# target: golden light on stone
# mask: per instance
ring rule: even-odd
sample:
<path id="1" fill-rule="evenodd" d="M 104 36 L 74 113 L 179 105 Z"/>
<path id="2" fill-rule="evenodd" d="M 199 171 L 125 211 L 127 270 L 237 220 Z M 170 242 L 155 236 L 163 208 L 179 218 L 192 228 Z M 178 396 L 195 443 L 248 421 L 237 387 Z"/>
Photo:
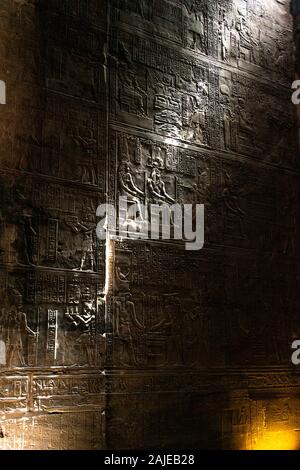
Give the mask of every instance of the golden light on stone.
<path id="1" fill-rule="evenodd" d="M 273 430 L 265 433 L 262 437 L 257 439 L 252 448 L 252 450 L 297 450 L 298 446 L 297 434 L 293 431 L 285 430 Z"/>
<path id="2" fill-rule="evenodd" d="M 297 74 L 300 79 L 300 0 L 292 0 L 295 33 L 288 0 L 62 0 L 0 0 L 0 352 L 0 449 L 72 450 L 125 449 L 215 449 L 300 450 L 300 366 L 291 360 L 299 354 L 290 345 L 300 339 L 299 304 L 300 252 L 300 180 L 296 110 L 291 101 L 294 69 L 293 36 L 295 40 Z M 182 209 L 181 220 L 163 223 L 162 232 L 205 226 L 204 250 L 185 250 L 185 240 L 148 237 L 156 221 L 141 210 L 174 205 Z M 96 208 L 108 202 L 115 208 L 117 227 L 129 229 L 130 238 L 112 228 L 106 240 L 95 233 Z M 205 205 L 205 224 L 197 223 L 197 206 Z M 121 197 L 129 202 L 120 213 Z M 115 220 L 113 211 L 107 215 L 109 223 Z"/>

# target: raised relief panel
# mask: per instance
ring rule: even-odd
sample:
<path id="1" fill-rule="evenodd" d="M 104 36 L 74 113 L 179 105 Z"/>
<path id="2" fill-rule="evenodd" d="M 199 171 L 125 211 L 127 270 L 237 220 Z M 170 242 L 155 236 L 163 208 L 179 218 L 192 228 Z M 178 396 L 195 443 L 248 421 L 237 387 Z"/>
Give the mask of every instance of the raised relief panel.
<path id="1" fill-rule="evenodd" d="M 66 98 L 63 106 L 54 95 L 47 102 L 47 119 L 45 116 L 43 96 L 37 103 L 38 93 L 37 91 L 33 105 L 30 98 L 28 103 L 24 100 L 19 105 L 23 114 L 29 113 L 36 117 L 31 123 L 26 122 L 20 123 L 16 126 L 9 124 L 12 114 L 8 113 L 1 125 L 4 145 L 1 160 L 1 168 L 7 168 L 55 177 L 102 188 L 104 179 L 100 169 L 103 156 L 103 150 L 105 143 L 101 121 L 104 119 L 105 113 L 103 109 L 99 111 L 95 108 L 77 104 Z M 72 161 L 72 172 L 67 162 L 69 157 Z M 12 148 L 14 144 L 14 152 L 12 156 Z"/>
<path id="2" fill-rule="evenodd" d="M 44 15 L 48 17 L 52 14 L 57 18 L 65 17 L 66 23 L 71 24 L 80 25 L 81 29 L 86 29 L 87 25 L 106 31 L 107 26 L 106 21 L 107 1 L 89 0 L 83 0 L 79 2 L 72 0 L 65 0 L 63 3 L 58 0 L 49 0 L 47 3 L 43 4 L 41 9 Z"/>
<path id="3" fill-rule="evenodd" d="M 1 199 L 5 205 L 2 215 L 1 247 L 3 256 L 1 261 L 7 264 L 16 264 L 20 266 L 48 266 L 82 272 L 99 273 L 102 277 L 105 270 L 103 254 L 103 246 L 97 238 L 95 233 L 96 219 L 96 209 L 101 199 L 101 195 L 93 192 L 81 190 L 80 194 L 71 187 L 48 183 L 44 184 L 44 191 L 40 192 L 40 185 L 33 179 L 29 187 L 28 182 L 19 180 L 18 186 L 14 188 L 13 184 L 3 183 Z"/>
<path id="4" fill-rule="evenodd" d="M 290 397 L 285 390 L 280 397 L 271 392 L 268 397 L 258 393 L 254 393 L 252 405 L 253 427 L 254 431 L 252 435 L 251 447 L 253 450 L 272 449 L 274 440 L 275 439 L 282 445 L 284 449 L 297 449 L 299 445 L 299 438 L 298 434 L 299 422 L 299 395 Z"/>
<path id="5" fill-rule="evenodd" d="M 4 418 L 11 413 L 23 412 L 27 410 L 29 394 L 30 392 L 29 381 L 26 376 L 14 377 L 16 376 L 11 377 L 8 375 L 5 377 L 1 377 L 0 382 L 1 386 L 0 399 L 0 407 L 2 418 Z"/>
<path id="6" fill-rule="evenodd" d="M 187 60 L 183 57 L 180 61 L 180 54 L 175 55 L 173 50 L 157 44 L 152 44 L 150 40 L 142 39 L 137 43 L 132 35 L 123 33 L 119 38 L 119 42 L 112 49 L 112 64 L 115 68 L 112 78 L 116 82 L 112 84 L 112 110 L 120 121 L 147 129 L 170 138 L 186 140 L 196 144 L 207 146 L 211 143 L 209 131 L 212 117 L 209 104 L 210 94 L 210 77 L 207 65 Z"/>
<path id="7" fill-rule="evenodd" d="M 104 283 L 103 274 L 105 270 L 102 248 L 95 243 L 93 235 L 97 196 L 89 194 L 76 195 L 76 191 L 56 185 L 47 185 L 43 193 L 36 184 L 15 186 L 7 184 L 3 186 L 2 200 L 6 201 L 1 245 L 3 254 L 2 261 L 6 264 L 16 264 L 20 267 L 31 266 L 40 267 L 44 265 L 57 269 L 67 269 L 75 274 L 69 274 L 68 281 L 62 272 L 53 273 L 28 274 L 26 282 L 24 277 L 17 282 L 23 288 L 26 284 L 26 291 L 21 294 L 26 305 L 24 310 L 18 310 L 17 304 L 8 300 L 2 315 L 1 325 L 6 351 L 7 362 L 4 366 L 10 368 L 49 365 L 75 365 L 92 367 L 103 362 L 105 343 L 100 326 L 101 320 L 96 322 L 95 318 L 103 317 L 102 306 L 98 301 L 97 293 L 102 292 Z M 78 299 L 74 308 L 76 314 L 70 323 L 63 316 L 73 309 L 72 278 L 77 279 L 76 272 L 90 274 L 99 272 L 102 280 L 93 279 L 95 290 L 92 298 L 84 299 L 84 295 L 88 295 L 92 281 L 80 280 Z M 70 245 L 64 245 L 63 227 L 75 234 L 79 233 L 79 237 Z M 5 298 L 10 298 L 10 292 L 19 291 L 8 286 L 4 293 Z M 73 213 L 82 214 L 81 223 Z M 58 333 L 60 328 L 61 332 L 61 339 Z"/>
<path id="8" fill-rule="evenodd" d="M 80 413 L 59 413 L 47 416 L 41 415 L 27 420 L 15 418 L 11 418 L 4 421 L 1 426 L 3 437 L 0 443 L 0 450 L 94 450 L 98 450 L 104 448 L 104 438 L 102 428 L 102 416 L 101 411 L 85 411 Z"/>
<path id="9" fill-rule="evenodd" d="M 214 14 L 214 35 L 218 42 L 218 58 L 227 64 L 235 66 L 252 74 L 261 75 L 269 79 L 270 75 L 288 85 L 292 79 L 293 69 L 293 58 L 290 46 L 292 39 L 292 31 L 289 14 L 289 3 L 276 0 L 271 0 L 268 5 L 262 0 L 256 1 L 232 0 L 219 2 L 215 7 Z"/>
<path id="10" fill-rule="evenodd" d="M 104 391 L 105 393 L 105 383 L 104 376 L 83 374 L 79 376 L 70 375 L 57 377 L 58 376 L 35 376 L 33 380 L 32 391 L 32 397 L 33 407 L 35 411 L 70 411 L 81 405 L 82 409 L 87 409 L 95 407 L 104 408 L 105 402 Z"/>
<path id="11" fill-rule="evenodd" d="M 63 51 L 55 51 L 55 50 L 48 53 L 49 57 L 49 63 L 51 64 L 51 68 L 47 74 L 47 86 L 52 90 L 67 93 L 76 97 L 83 97 L 87 100 L 94 101 L 98 101 L 99 91 L 99 81 L 100 65 L 93 63 L 95 62 L 88 63 L 86 59 L 80 56 Z"/>
<path id="12" fill-rule="evenodd" d="M 75 364 L 80 364 L 92 366 L 96 364 L 96 338 L 97 334 L 96 315 L 96 309 L 88 291 L 83 294 L 79 304 L 72 305 L 66 309 L 64 314 L 65 332 L 65 336 L 64 340 L 66 344 L 66 350 L 77 358 L 74 359 L 70 357 L 65 360 L 70 361 L 74 361 Z"/>
<path id="13" fill-rule="evenodd" d="M 0 311 L 0 449 L 19 449 L 184 448 L 258 448 L 269 443 L 273 432 L 297 433 L 299 426 L 299 379 L 289 371 L 291 341 L 295 338 L 299 312 L 297 258 L 300 232 L 297 215 L 299 203 L 296 150 L 290 90 L 292 39 L 287 3 L 282 0 L 182 0 L 115 0 L 108 2 L 96 0 L 2 1 L 0 7 L 0 78 L 7 83 L 7 105 L 1 107 L 0 138 L 0 277 L 2 304 Z M 115 204 L 121 194 L 137 205 L 156 203 L 205 203 L 205 248 L 196 254 L 185 251 L 181 243 L 117 240 L 106 246 L 95 237 L 96 207 L 107 200 Z"/>
<path id="14" fill-rule="evenodd" d="M 186 0 L 182 2 L 184 18 L 184 47 L 192 50 L 198 53 L 207 54 L 211 53 L 211 16 L 209 13 L 209 2 L 206 0 Z"/>
<path id="15" fill-rule="evenodd" d="M 54 0 L 44 2 L 34 1 L 3 1 L 0 7 L 0 33 L 1 78 L 7 85 L 7 104 L 1 109 L 0 196 L 0 271 L 2 305 L 0 311 L 0 409 L 0 449 L 99 449 L 104 447 L 105 385 L 101 372 L 95 374 L 105 363 L 104 306 L 103 298 L 105 265 L 104 246 L 95 238 L 96 207 L 105 200 L 106 110 L 106 2 L 90 0 L 58 2 Z M 71 368 L 76 377 L 68 375 Z M 34 410 L 34 419 L 29 415 Z"/>
<path id="16" fill-rule="evenodd" d="M 104 318 L 104 305 L 100 294 L 103 288 L 95 276 L 88 278 L 83 274 L 77 275 L 41 272 L 11 275 L 10 286 L 3 290 L 4 303 L 0 317 L 0 340 L 4 343 L 6 362 L 0 365 L 3 370 L 17 368 L 40 367 L 67 366 L 92 368 L 104 364 L 106 346 L 103 334 Z M 19 285 L 27 289 L 22 292 L 16 289 Z"/>
<path id="17" fill-rule="evenodd" d="M 103 363 L 105 350 L 105 339 L 102 335 L 102 327 L 104 315 L 103 305 L 98 293 L 102 291 L 101 284 L 94 278 L 87 279 L 83 274 L 74 276 L 69 273 L 67 276 L 60 274 L 50 276 L 41 274 L 37 276 L 29 275 L 27 283 L 27 301 L 39 305 L 38 312 L 39 316 L 38 320 L 39 340 L 38 346 L 39 354 L 39 365 L 45 364 L 53 366 L 65 365 L 82 367 L 83 366 L 94 367 Z"/>
<path id="18" fill-rule="evenodd" d="M 111 178 L 113 186 L 111 188 L 111 199 L 115 195 L 117 204 L 119 196 L 126 197 L 130 206 L 136 203 L 138 208 L 144 203 L 150 210 L 150 204 L 165 204 L 172 205 L 176 202 L 180 204 L 205 204 L 205 241 L 209 242 L 219 240 L 223 236 L 222 221 L 222 207 L 220 203 L 222 192 L 222 176 L 221 165 L 216 158 L 194 150 L 188 150 L 183 146 L 178 146 L 173 143 L 167 143 L 164 139 L 154 140 L 137 136 L 132 134 L 111 132 L 110 141 L 115 143 L 111 148 Z M 121 213 L 125 220 L 127 219 L 127 213 Z"/>
<path id="19" fill-rule="evenodd" d="M 228 396 L 224 396 L 222 406 L 220 427 L 222 443 L 222 448 L 226 449 L 231 446 L 236 449 L 245 450 L 251 448 L 251 404 L 247 391 L 237 391 L 235 392 L 231 392 Z"/>
<path id="20" fill-rule="evenodd" d="M 292 263 L 278 252 L 262 251 L 260 259 L 253 258 L 249 255 L 241 257 L 237 252 L 233 258 L 228 258 L 228 264 L 225 268 L 224 274 L 225 280 L 225 295 L 223 301 L 228 318 L 228 333 L 230 345 L 227 349 L 229 357 L 229 363 L 242 364 L 261 365 L 268 363 L 271 370 L 271 365 L 283 365 L 290 361 L 290 348 L 295 332 L 294 321 L 295 309 L 298 309 L 298 300 L 293 292 L 297 283 L 294 269 L 289 267 Z M 239 350 L 239 356 L 236 355 L 236 350 Z M 242 347 L 247 342 L 247 348 Z M 256 292 L 255 298 L 251 293 Z"/>
<path id="21" fill-rule="evenodd" d="M 295 134 L 295 129 L 293 125 L 293 111 L 289 101 L 289 93 L 282 89 L 275 90 L 261 83 L 234 73 L 222 70 L 219 76 L 219 103 L 221 116 L 222 146 L 225 150 L 235 151 L 241 154 L 249 155 L 253 159 L 269 162 L 276 165 L 289 166 L 295 166 L 296 145 Z M 288 145 L 291 151 L 287 157 L 285 150 Z M 255 95 L 252 91 L 255 86 Z"/>
<path id="22" fill-rule="evenodd" d="M 136 27 L 140 30 L 164 40 L 166 40 L 201 54 L 208 54 L 210 50 L 210 37 L 212 29 L 211 15 L 209 15 L 209 6 L 207 0 L 190 0 L 180 1 L 158 0 L 144 1 L 129 0 L 125 1 L 116 0 L 113 3 L 112 20 L 115 27 L 125 28 Z"/>
<path id="23" fill-rule="evenodd" d="M 181 6 L 175 4 L 166 0 L 114 0 L 112 3 L 112 18 L 115 26 L 135 27 L 153 35 L 181 44 L 183 40 L 184 28 L 184 22 L 185 18 Z"/>
<path id="24" fill-rule="evenodd" d="M 297 240 L 299 236 L 299 230 L 298 223 L 295 218 L 295 210 L 298 206 L 298 192 L 291 177 L 282 174 L 278 171 L 272 171 L 265 169 L 258 169 L 245 163 L 230 162 L 222 165 L 222 174 L 218 197 L 219 201 L 217 205 L 220 210 L 219 218 L 222 229 L 224 242 L 232 242 L 235 246 L 256 247 L 266 253 L 273 253 L 273 256 L 285 254 L 291 256 L 295 251 L 295 244 L 292 240 Z M 289 233 L 282 234 L 289 226 Z M 287 207 L 292 210 L 286 212 Z M 288 183 L 289 190 L 285 189 Z"/>
<path id="25" fill-rule="evenodd" d="M 190 144 L 215 148 L 246 155 L 278 165 L 295 166 L 295 129 L 292 123 L 293 117 L 292 106 L 287 106 L 288 94 L 284 89 L 275 89 L 262 82 L 257 82 L 252 78 L 192 60 L 187 62 L 184 56 L 173 57 L 173 51 L 164 46 L 150 46 L 150 40 L 141 38 L 137 44 L 130 33 L 120 33 L 117 43 L 112 46 L 111 57 L 112 70 L 111 83 L 111 109 L 115 119 L 135 127 L 140 127 L 170 139 L 184 141 Z M 286 144 L 293 148 L 287 161 L 285 153 Z M 156 55 L 165 59 L 162 65 L 158 58 L 153 65 L 152 57 Z M 253 86 L 257 91 L 253 95 Z"/>
<path id="26" fill-rule="evenodd" d="M 3 306 L 1 310 L 1 323 L 0 327 L 1 335 L 1 339 L 5 346 L 5 353 L 6 361 L 0 365 L 3 368 L 12 369 L 16 367 L 26 367 L 37 365 L 38 344 L 38 339 L 39 333 L 37 328 L 38 320 L 37 311 L 28 313 L 28 306 L 24 305 L 24 301 L 22 293 L 15 288 L 11 287 L 3 291 Z"/>
<path id="27" fill-rule="evenodd" d="M 46 349 L 47 361 L 51 364 L 55 363 L 57 356 L 58 340 L 57 335 L 58 337 L 58 310 L 48 309 L 47 328 L 47 345 Z"/>
<path id="28" fill-rule="evenodd" d="M 213 360 L 210 342 L 211 335 L 219 335 L 221 330 L 216 330 L 212 319 L 216 313 L 215 307 L 217 293 L 212 297 L 211 284 L 216 272 L 214 268 L 205 264 L 200 254 L 194 261 L 184 250 L 157 245 L 152 246 L 141 243 L 125 242 L 120 246 L 116 245 L 115 258 L 113 297 L 110 298 L 113 329 L 113 366 L 126 368 L 147 366 L 168 368 L 187 367 L 198 368 L 205 367 L 209 360 Z M 195 291 L 193 287 L 194 270 L 198 270 L 199 286 Z M 143 264 L 148 266 L 147 272 L 141 271 Z M 151 272 L 156 272 L 155 282 L 151 276 Z M 220 337 L 217 348 L 221 348 L 222 341 Z M 224 357 L 217 357 L 216 361 L 222 361 Z M 179 283 L 176 272 L 181 274 Z"/>

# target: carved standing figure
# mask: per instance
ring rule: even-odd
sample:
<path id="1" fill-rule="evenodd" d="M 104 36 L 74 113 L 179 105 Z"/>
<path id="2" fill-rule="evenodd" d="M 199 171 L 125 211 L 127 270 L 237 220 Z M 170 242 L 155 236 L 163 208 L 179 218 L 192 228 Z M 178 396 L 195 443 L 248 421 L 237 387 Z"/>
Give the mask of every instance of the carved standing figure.
<path id="1" fill-rule="evenodd" d="M 81 314 L 77 311 L 73 312 L 67 311 L 65 315 L 68 320 L 78 329 L 79 335 L 76 341 L 79 346 L 79 358 L 85 358 L 88 365 L 92 365 L 95 364 L 95 346 L 93 328 L 96 317 L 92 302 L 85 300 L 84 299 Z"/>
<path id="2" fill-rule="evenodd" d="M 82 244 L 82 255 L 81 259 L 80 270 L 83 271 L 85 266 L 87 262 L 88 263 L 89 269 L 87 270 L 94 271 L 95 262 L 94 251 L 94 249 L 93 230 L 89 230 L 84 233 L 84 240 Z"/>
<path id="3" fill-rule="evenodd" d="M 144 332 L 144 327 L 140 322 L 137 316 L 134 302 L 131 300 L 132 294 L 128 292 L 124 294 L 115 301 L 115 324 L 114 331 L 116 336 L 121 344 L 120 359 L 123 365 L 137 365 L 137 360 L 136 347 L 139 337 L 139 332 Z"/>
<path id="4" fill-rule="evenodd" d="M 27 354 L 28 350 L 27 344 L 28 334 L 36 337 L 37 333 L 35 332 L 28 326 L 26 313 L 22 312 L 23 306 L 22 296 L 19 291 L 14 289 L 10 291 L 9 295 L 12 306 L 8 312 L 7 333 L 6 343 L 7 345 L 7 362 L 10 367 L 17 358 L 20 366 L 26 366 L 28 362 Z"/>

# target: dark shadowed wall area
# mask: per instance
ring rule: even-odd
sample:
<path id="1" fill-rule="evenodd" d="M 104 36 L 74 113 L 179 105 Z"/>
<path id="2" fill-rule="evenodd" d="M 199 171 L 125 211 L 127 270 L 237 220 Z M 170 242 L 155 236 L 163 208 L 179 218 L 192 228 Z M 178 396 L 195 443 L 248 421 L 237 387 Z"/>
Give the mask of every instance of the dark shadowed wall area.
<path id="1" fill-rule="evenodd" d="M 247 449 L 300 447 L 300 368 L 291 364 L 291 342 L 300 337 L 299 310 L 299 175 L 297 135 L 290 89 L 294 73 L 292 20 L 288 0 L 2 0 L 0 6 L 0 78 L 7 84 L 7 105 L 0 105 L 0 253 L 1 273 L 0 337 L 6 356 L 0 366 L 0 449 L 90 449 L 159 448 Z M 96 238 L 96 208 L 102 202 L 116 203 L 121 194 L 141 203 L 205 203 L 205 245 L 203 251 L 185 251 L 182 243 L 126 240 L 102 242 Z"/>

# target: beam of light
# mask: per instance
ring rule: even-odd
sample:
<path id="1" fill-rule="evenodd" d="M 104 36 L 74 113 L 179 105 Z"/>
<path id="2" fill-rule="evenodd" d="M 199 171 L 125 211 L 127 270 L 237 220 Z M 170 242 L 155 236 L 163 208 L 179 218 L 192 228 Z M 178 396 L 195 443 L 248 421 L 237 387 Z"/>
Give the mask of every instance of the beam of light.
<path id="1" fill-rule="evenodd" d="M 4 104 L 5 106 L 6 102 L 6 85 L 4 81 L 0 80 L 0 104 Z"/>
<path id="2" fill-rule="evenodd" d="M 57 358 L 57 351 L 59 346 L 58 343 L 58 311 L 55 311 L 55 341 L 54 356 L 55 362 Z"/>
<path id="3" fill-rule="evenodd" d="M 261 438 L 257 438 L 252 446 L 252 450 L 297 450 L 298 446 L 296 434 L 294 431 L 280 430 L 275 431 L 271 431 L 265 432 Z"/>
<path id="4" fill-rule="evenodd" d="M 111 241 L 109 230 L 107 230 L 106 242 L 105 249 L 105 257 L 106 261 L 105 272 L 105 278 L 104 295 L 105 301 L 109 292 L 111 279 L 112 269 L 112 264 L 113 246 L 112 239 Z"/>

